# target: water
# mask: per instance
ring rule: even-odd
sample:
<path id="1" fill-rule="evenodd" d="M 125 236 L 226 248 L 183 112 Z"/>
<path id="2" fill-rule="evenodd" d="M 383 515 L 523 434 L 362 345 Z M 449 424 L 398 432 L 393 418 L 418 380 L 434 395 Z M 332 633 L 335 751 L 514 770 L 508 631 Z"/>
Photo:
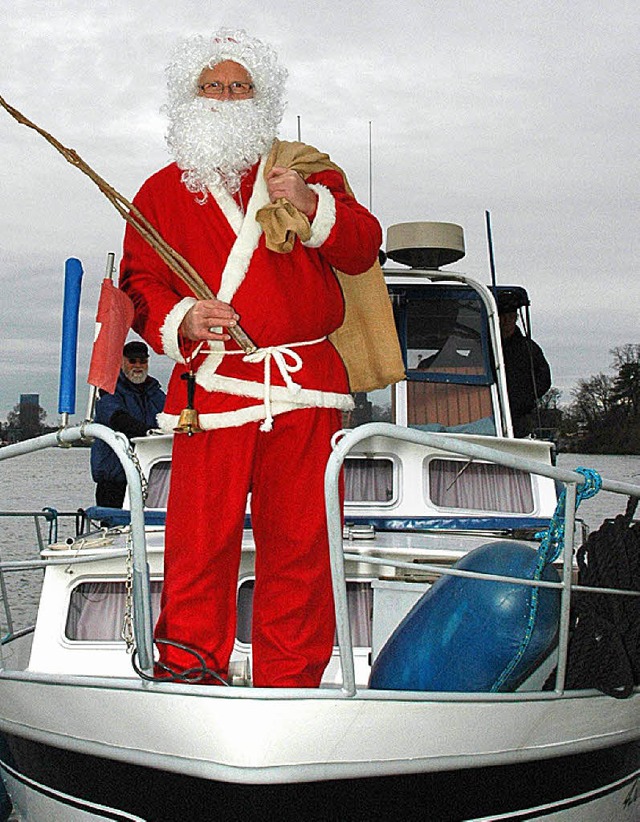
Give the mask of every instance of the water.
<path id="1" fill-rule="evenodd" d="M 89 466 L 90 448 L 52 448 L 0 462 L 0 511 L 40 511 L 45 507 L 51 507 L 60 512 L 73 512 L 93 504 L 95 486 L 91 478 Z M 34 624 L 41 578 L 40 571 L 17 571 L 6 574 L 7 591 L 16 628 Z M 38 558 L 39 552 L 35 527 L 33 518 L 1 518 L 0 523 L 0 559 L 6 561 Z M 70 519 L 59 524 L 58 539 L 75 535 L 75 522 Z M 0 607 L 0 636 L 7 628 L 4 612 Z M 40 521 L 45 541 L 48 535 L 48 523 Z"/>
<path id="2" fill-rule="evenodd" d="M 573 454 L 558 454 L 557 463 L 559 467 L 570 469 L 578 467 L 585 467 L 593 469 L 609 479 L 627 483 L 640 485 L 640 455 L 583 455 Z M 582 502 L 578 510 L 577 516 L 585 521 L 591 531 L 597 529 L 604 519 L 624 512 L 627 498 L 619 494 L 601 491 L 592 498 Z M 637 516 L 640 517 L 640 503 Z"/>

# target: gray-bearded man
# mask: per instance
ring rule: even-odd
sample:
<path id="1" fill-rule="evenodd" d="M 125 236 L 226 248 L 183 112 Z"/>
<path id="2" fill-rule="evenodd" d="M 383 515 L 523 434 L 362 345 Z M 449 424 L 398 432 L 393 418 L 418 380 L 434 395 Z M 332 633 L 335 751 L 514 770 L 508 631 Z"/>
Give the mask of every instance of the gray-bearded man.
<path id="1" fill-rule="evenodd" d="M 144 342 L 130 341 L 124 345 L 121 369 L 113 395 L 100 390 L 95 409 L 95 421 L 125 434 L 129 439 L 144 436 L 157 425 L 157 415 L 163 410 L 165 395 L 158 380 L 148 375 L 149 351 Z M 91 449 L 91 474 L 96 484 L 96 505 L 103 507 L 121 508 L 125 497 L 127 484 L 125 472 L 115 452 L 103 440 L 95 439 Z"/>

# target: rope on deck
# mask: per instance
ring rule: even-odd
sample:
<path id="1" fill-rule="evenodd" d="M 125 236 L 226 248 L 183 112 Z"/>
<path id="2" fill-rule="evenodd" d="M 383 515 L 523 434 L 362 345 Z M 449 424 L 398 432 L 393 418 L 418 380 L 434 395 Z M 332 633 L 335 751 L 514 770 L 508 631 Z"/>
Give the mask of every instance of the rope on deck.
<path id="1" fill-rule="evenodd" d="M 615 698 L 625 698 L 631 695 L 634 685 L 640 685 L 640 597 L 618 596 L 576 591 L 572 606 L 566 680 L 567 690 L 594 688 Z M 578 585 L 640 591 L 640 522 L 632 522 L 638 502 L 638 498 L 629 498 L 625 513 L 604 521 L 598 530 L 592 533 L 577 552 Z M 545 687 L 552 688 L 555 674 L 551 675 Z"/>

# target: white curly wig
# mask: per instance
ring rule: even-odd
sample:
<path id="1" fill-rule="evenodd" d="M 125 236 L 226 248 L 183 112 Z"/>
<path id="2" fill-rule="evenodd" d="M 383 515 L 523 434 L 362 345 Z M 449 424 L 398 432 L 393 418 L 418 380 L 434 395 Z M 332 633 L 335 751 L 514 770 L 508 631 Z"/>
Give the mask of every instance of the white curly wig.
<path id="1" fill-rule="evenodd" d="M 251 37 L 242 29 L 237 30 L 222 28 L 208 36 L 199 35 L 179 41 L 173 53 L 171 61 L 166 70 L 168 89 L 168 101 L 169 107 L 181 104 L 196 97 L 198 80 L 204 68 L 212 68 L 221 62 L 228 60 L 236 62 L 245 67 L 251 77 L 254 88 L 254 99 L 259 107 L 264 106 L 276 114 L 278 124 L 282 119 L 285 107 L 285 83 L 289 72 L 278 62 L 277 55 L 273 48 L 256 38 Z"/>

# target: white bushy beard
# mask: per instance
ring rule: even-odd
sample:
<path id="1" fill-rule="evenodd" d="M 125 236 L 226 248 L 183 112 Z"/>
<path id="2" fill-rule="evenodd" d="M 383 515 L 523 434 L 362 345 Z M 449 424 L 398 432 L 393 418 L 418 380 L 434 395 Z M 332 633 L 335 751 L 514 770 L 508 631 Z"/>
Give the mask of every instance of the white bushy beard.
<path id="1" fill-rule="evenodd" d="M 184 171 L 182 179 L 189 190 L 200 195 L 203 202 L 207 200 L 207 189 L 217 187 L 222 183 L 231 194 L 239 190 L 242 175 L 258 161 L 261 155 L 270 149 L 277 134 L 278 117 L 257 104 L 255 100 L 214 100 L 210 98 L 198 97 L 188 102 L 172 106 L 169 111 L 170 125 L 167 134 L 167 142 L 178 167 Z"/>

